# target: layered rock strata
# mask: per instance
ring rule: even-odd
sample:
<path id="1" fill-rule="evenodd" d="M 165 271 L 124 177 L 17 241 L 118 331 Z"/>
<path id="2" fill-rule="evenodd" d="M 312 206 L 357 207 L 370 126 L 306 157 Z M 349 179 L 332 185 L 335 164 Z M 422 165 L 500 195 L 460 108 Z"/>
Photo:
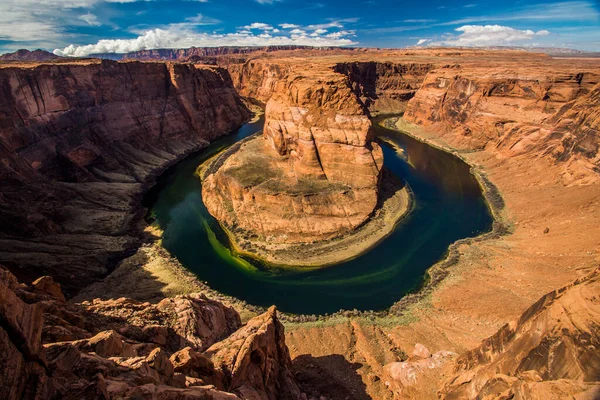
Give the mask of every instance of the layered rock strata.
<path id="1" fill-rule="evenodd" d="M 59 285 L 46 276 L 43 288 L 20 284 L 11 273 L 0 266 L 0 364 L 0 397 L 7 400 L 28 398 L 101 399 L 128 398 L 161 399 L 300 399 L 302 395 L 291 377 L 291 361 L 285 342 L 284 330 L 274 308 L 241 326 L 239 315 L 233 309 L 199 295 L 191 295 L 166 299 L 155 305 L 125 299 L 87 302 L 79 304 L 65 304 Z"/>
<path id="2" fill-rule="evenodd" d="M 254 236 L 279 243 L 308 243 L 342 236 L 354 230 L 368 219 L 377 204 L 380 173 L 383 166 L 383 151 L 373 140 L 372 126 L 366 110 L 350 86 L 347 78 L 328 69 L 315 68 L 310 71 L 290 73 L 278 83 L 266 105 L 264 134 L 262 138 L 249 141 L 227 157 L 217 171 L 209 171 L 203 183 L 203 199 L 210 213 L 230 229 L 249 237 Z"/>
<path id="3" fill-rule="evenodd" d="M 453 66 L 438 69 L 428 74 L 423 86 L 409 103 L 405 115 L 406 120 L 440 132 L 456 147 L 481 149 L 490 148 L 503 157 L 517 157 L 525 155 L 536 157 L 549 157 L 555 162 L 563 165 L 563 179 L 566 184 L 578 183 L 583 184 L 597 181 L 600 168 L 600 117 L 597 105 L 600 91 L 600 73 L 565 68 L 554 70 L 531 68 L 525 73 L 515 74 L 501 68 L 487 69 L 476 67 Z"/>
<path id="4" fill-rule="evenodd" d="M 570 281 L 598 263 L 597 220 L 598 216 L 597 127 L 597 63 L 589 60 L 560 60 L 517 53 L 453 49 L 433 49 L 425 51 L 365 53 L 361 60 L 368 63 L 375 57 L 398 63 L 433 64 L 425 83 L 416 92 L 405 117 L 428 128 L 414 134 L 440 145 L 457 148 L 468 161 L 485 169 L 504 195 L 506 210 L 514 224 L 514 234 L 490 240 L 461 244 L 458 257 L 446 282 L 435 289 L 429 302 L 409 315 L 409 322 L 392 319 L 364 326 L 354 319 L 324 327 L 300 326 L 287 334 L 293 356 L 306 359 L 306 368 L 296 375 L 320 379 L 325 397 L 388 398 L 438 398 L 438 394 L 489 397 L 558 397 L 562 395 L 598 398 L 598 379 L 592 377 L 597 361 L 586 352 L 597 348 L 597 299 L 585 291 L 598 289 L 592 285 L 583 290 L 568 288 L 548 296 L 533 312 L 493 335 L 505 322 L 518 317 L 541 295 Z M 19 365 L 0 371 L 2 378 L 16 384 L 1 384 L 1 397 L 20 396 L 27 385 L 29 393 L 46 393 L 44 365 L 56 356 L 42 353 L 32 338 L 39 334 L 39 313 L 49 320 L 46 336 L 76 343 L 82 362 L 76 366 L 76 382 L 89 382 L 93 398 L 104 381 L 93 377 L 100 369 L 123 380 L 122 369 L 104 368 L 105 357 L 98 358 L 90 348 L 109 355 L 121 346 L 113 333 L 104 333 L 92 341 L 87 340 L 113 325 L 104 323 L 80 336 L 73 335 L 75 322 L 63 331 L 67 315 L 57 319 L 38 309 L 45 304 L 32 299 L 30 289 L 11 291 L 29 304 L 7 301 L 1 323 L 2 357 Z M 2 237 L 2 258 L 10 257 L 12 270 L 23 273 L 18 267 L 32 265 L 31 258 L 37 257 L 36 268 L 73 279 L 72 286 L 82 285 L 82 264 L 100 276 L 111 260 L 98 255 L 114 242 L 73 234 L 60 236 L 56 241 L 34 239 L 35 248 L 20 236 Z M 13 191 L 13 200 L 3 199 L 4 215 L 23 216 L 0 225 L 4 229 L 30 226 L 38 219 L 30 210 L 40 208 L 44 218 L 73 200 L 93 215 L 110 196 L 111 213 L 122 204 L 129 211 L 129 194 L 116 195 L 117 184 L 102 186 L 94 181 L 94 191 L 75 181 L 67 197 L 41 196 L 38 183 L 23 184 Z M 209 382 L 206 371 L 213 371 L 206 353 L 188 346 L 169 357 L 176 374 L 184 374 L 189 382 Z M 242 96 L 253 85 L 267 101 L 275 92 L 278 73 L 265 71 L 266 61 L 255 60 L 243 79 L 232 76 Z M 169 376 L 169 364 L 157 353 L 137 364 L 145 369 L 127 369 L 129 376 L 144 382 L 159 369 Z M 457 370 L 446 370 L 452 362 L 439 363 L 438 350 L 447 349 L 462 354 L 473 348 L 469 355 L 462 355 Z M 137 169 L 151 169 L 144 158 L 120 151 L 113 158 L 128 165 L 131 158 Z M 132 392 L 121 391 L 111 380 L 112 393 L 153 396 L 155 382 L 143 389 L 129 382 Z M 402 350 L 411 349 L 416 342 L 424 342 L 433 352 L 433 358 L 422 351 L 408 359 Z M 322 61 L 312 58 L 301 62 L 332 66 L 349 60 L 329 57 Z M 162 329 L 149 328 L 152 339 L 141 339 L 141 343 L 164 342 Z M 386 364 L 409 361 L 408 371 L 417 375 L 404 375 Z M 155 391 L 162 397 L 175 397 L 181 391 L 162 386 Z M 536 88 L 536 75 L 545 86 L 542 96 L 517 87 Z M 35 283 L 39 290 L 56 294 L 47 278 Z M 437 75 L 455 84 L 440 89 L 433 81 Z M 76 233 L 76 220 L 65 227 L 59 218 L 55 227 Z M 479 95 L 492 79 L 496 87 L 490 96 Z M 2 174 L 2 197 L 9 193 L 4 183 L 14 172 Z M 121 302 L 113 302 L 111 312 L 128 309 Z M 271 59 L 267 62 L 287 68 L 289 61 Z M 555 358 L 564 361 L 562 370 L 548 360 Z M 358 80 L 352 87 L 369 97 Z M 573 355 L 583 354 L 587 364 L 582 366 Z M 70 312 L 57 297 L 51 303 Z M 89 196 L 101 190 L 102 203 Z M 2 304 L 11 296 L 2 288 Z M 462 75 L 477 86 L 460 83 Z M 1 278 L 15 288 L 14 278 Z M 14 177 L 28 172 L 18 167 Z M 114 68 L 126 76 L 127 67 Z M 86 365 L 94 367 L 93 374 L 86 372 Z M 48 258 L 49 266 L 44 265 L 40 257 Z M 380 98 L 387 92 L 375 89 Z M 461 127 L 463 115 L 468 131 Z M 218 367 L 220 372 L 234 370 Z M 480 347 L 479 340 L 489 337 Z M 37 136 L 44 138 L 41 127 Z"/>
<path id="5" fill-rule="evenodd" d="M 448 259 L 437 266 L 450 266 L 442 284 L 427 286 L 428 297 L 409 296 L 393 307 L 390 317 L 371 329 L 359 328 L 355 319 L 319 329 L 300 327 L 287 334 L 293 357 L 309 352 L 325 366 L 328 359 L 342 355 L 350 363 L 362 365 L 357 370 L 366 392 L 373 398 L 406 398 L 435 399 L 449 377 L 456 377 L 450 359 L 433 371 L 426 368 L 439 360 L 427 357 L 426 362 L 395 353 L 396 346 L 408 351 L 417 343 L 423 343 L 435 354 L 444 349 L 463 354 L 494 334 L 508 321 L 515 320 L 537 300 L 553 288 L 559 288 L 597 267 L 600 253 L 597 229 L 599 214 L 598 201 L 600 192 L 595 149 L 600 137 L 592 122 L 599 109 L 593 101 L 600 60 L 565 60 L 513 52 L 498 52 L 463 49 L 432 49 L 427 51 L 414 51 L 405 61 L 434 63 L 435 67 L 409 104 L 405 117 L 426 127 L 404 123 L 398 127 L 420 139 L 455 153 L 471 164 L 490 191 L 489 197 L 502 225 L 495 235 L 454 245 Z M 469 392 L 475 398 L 598 398 L 598 381 L 565 378 L 554 381 L 539 381 L 545 367 L 536 368 L 540 375 L 519 372 L 487 381 L 483 375 L 476 380 L 483 385 Z M 526 77 L 528 87 L 534 87 L 536 78 L 548 88 L 549 98 L 571 86 L 575 90 L 561 100 L 547 101 L 515 91 L 491 99 L 469 90 L 466 84 L 457 92 L 445 91 L 427 83 L 440 74 L 457 80 L 465 76 L 483 87 L 495 77 L 506 85 Z M 469 104 L 466 123 L 470 127 L 480 126 L 466 132 L 457 118 L 462 113 L 452 112 L 439 117 L 442 110 L 452 110 L 452 104 L 469 98 L 473 100 L 459 104 Z M 404 386 L 399 369 L 384 371 L 384 366 L 393 361 L 407 361 L 406 372 L 417 379 L 410 387 Z M 515 129 L 510 136 L 499 135 L 494 121 L 502 122 L 503 118 L 524 129 Z M 580 299 L 568 310 L 571 315 L 588 314 L 589 301 Z M 411 322 L 390 327 L 396 313 L 403 310 Z M 544 129 L 553 129 L 556 123 L 566 129 L 548 137 Z M 565 361 L 566 369 L 579 370 L 577 362 Z M 551 149 L 555 145 L 565 157 L 556 157 Z M 528 123 L 527 118 L 536 117 L 543 123 Z M 552 357 L 558 356 L 559 349 L 551 349 Z M 598 317 L 591 313 L 590 318 L 597 325 Z M 533 336 L 540 331 L 526 329 Z M 494 391 L 494 382 L 499 382 L 498 391 Z M 531 351 L 545 351 L 542 346 Z M 476 367 L 466 372 L 475 374 Z M 326 372 L 338 370 L 337 365 Z M 398 380 L 390 381 L 392 373 Z"/>
<path id="6" fill-rule="evenodd" d="M 405 110 L 407 102 L 412 99 L 421 86 L 428 72 L 436 67 L 430 63 L 418 63 L 378 62 L 374 61 L 362 62 L 357 62 L 338 63 L 333 69 L 337 72 L 347 75 L 352 84 L 353 89 L 373 114 L 399 113 Z"/>
<path id="7" fill-rule="evenodd" d="M 445 399 L 481 398 L 492 395 L 507 398 L 557 398 L 558 392 L 563 396 L 580 394 L 581 398 L 593 398 L 600 394 L 600 327 L 597 323 L 600 319 L 600 269 L 591 274 L 544 296 L 533 305 L 516 321 L 510 322 L 491 337 L 483 341 L 481 345 L 459 357 L 455 365 L 456 376 L 448 380 L 441 393 Z"/>
<path id="8" fill-rule="evenodd" d="M 114 261 L 138 246 L 134 227 L 139 219 L 139 197 L 154 176 L 172 163 L 208 144 L 212 140 L 235 129 L 250 116 L 234 89 L 228 73 L 222 69 L 180 64 L 96 61 L 73 61 L 24 68 L 0 67 L 0 198 L 0 261 L 11 267 L 23 280 L 30 281 L 42 274 L 52 275 L 70 293 L 106 275 Z"/>
<path id="9" fill-rule="evenodd" d="M 597 322 L 600 317 L 600 304 L 597 297 L 600 281 L 600 268 L 590 274 L 566 286 L 546 294 L 522 314 L 519 319 L 508 323 L 492 336 L 484 340 L 481 345 L 460 355 L 445 350 L 431 354 L 422 344 L 417 344 L 410 358 L 406 361 L 391 363 L 384 367 L 383 379 L 395 399 L 419 398 L 428 391 L 437 391 L 437 397 L 448 400 L 461 399 L 505 398 L 530 399 L 556 399 L 570 397 L 593 400 L 600 392 L 600 332 Z M 442 376 L 450 376 L 438 386 Z"/>

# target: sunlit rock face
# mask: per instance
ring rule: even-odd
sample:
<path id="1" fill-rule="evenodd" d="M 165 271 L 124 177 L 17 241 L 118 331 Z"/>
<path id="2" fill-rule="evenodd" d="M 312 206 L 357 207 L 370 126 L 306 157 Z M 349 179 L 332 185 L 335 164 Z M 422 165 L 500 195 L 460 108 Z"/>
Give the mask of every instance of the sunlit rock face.
<path id="1" fill-rule="evenodd" d="M 446 399 L 481 398 L 489 394 L 503 395 L 507 398 L 550 398 L 557 393 L 580 398 L 597 398 L 598 392 L 597 381 L 600 374 L 600 329 L 597 322 L 600 316 L 600 308 L 597 295 L 600 288 L 600 269 L 596 269 L 591 273 L 564 287 L 546 294 L 523 313 L 520 318 L 505 325 L 494 335 L 484 340 L 480 346 L 465 353 L 458 358 L 455 365 L 455 375 L 448 379 L 440 393 Z"/>
<path id="2" fill-rule="evenodd" d="M 301 72 L 297 66 L 278 83 L 267 103 L 263 136 L 245 144 L 227 159 L 217 172 L 207 177 L 203 186 L 204 199 L 209 212 L 228 227 L 284 243 L 307 243 L 341 236 L 353 230 L 367 220 L 377 204 L 380 174 L 383 163 L 383 151 L 373 140 L 372 126 L 366 109 L 354 92 L 347 78 L 327 67 L 307 67 Z"/>
<path id="3" fill-rule="evenodd" d="M 542 67 L 521 67 L 517 65 L 509 71 L 506 67 L 458 66 L 436 69 L 428 74 L 420 89 L 407 105 L 405 119 L 439 133 L 455 147 L 475 149 L 492 149 L 501 158 L 527 156 L 542 157 L 562 166 L 561 180 L 566 184 L 587 184 L 599 181 L 597 172 L 600 167 L 600 119 L 597 105 L 600 97 L 600 76 L 596 70 L 573 66 L 557 68 Z"/>

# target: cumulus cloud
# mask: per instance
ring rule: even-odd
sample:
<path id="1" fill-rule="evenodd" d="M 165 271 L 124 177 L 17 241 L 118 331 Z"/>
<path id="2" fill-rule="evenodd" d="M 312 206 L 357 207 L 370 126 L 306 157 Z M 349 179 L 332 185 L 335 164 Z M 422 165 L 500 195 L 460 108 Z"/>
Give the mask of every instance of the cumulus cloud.
<path id="1" fill-rule="evenodd" d="M 128 3 L 152 1 L 167 1 L 165 0 L 0 0 L 0 41 L 7 48 L 13 48 L 33 46 L 44 48 L 49 48 L 64 44 L 64 39 L 69 36 L 73 28 L 79 26 L 97 26 L 101 25 L 96 15 L 88 11 L 103 4 L 112 3 Z M 190 1 L 205 2 L 209 0 L 187 0 Z"/>
<path id="2" fill-rule="evenodd" d="M 551 33 L 547 30 L 541 30 L 537 31 L 529 30 L 521 30 L 506 26 L 496 25 L 464 25 L 455 29 L 460 34 L 447 34 L 438 39 L 420 39 L 416 45 L 421 45 L 426 44 L 430 46 L 463 46 L 467 47 L 476 46 L 490 46 L 513 45 L 526 44 L 539 37 L 546 36 Z"/>
<path id="3" fill-rule="evenodd" d="M 222 22 L 200 14 L 189 16 L 180 22 L 161 25 L 142 24 L 125 28 L 114 26 L 115 31 L 121 31 L 122 35 L 119 39 L 97 39 L 76 30 L 80 27 L 88 26 L 113 25 L 106 13 L 101 15 L 108 3 L 130 3 L 146 1 L 166 2 L 168 0 L 0 0 L 0 47 L 8 51 L 25 47 L 53 48 L 56 54 L 67 56 L 85 56 L 96 53 L 119 53 L 156 48 L 180 48 L 194 46 L 257 46 L 280 45 L 335 46 L 357 45 L 355 31 L 343 29 L 345 24 L 356 20 L 329 19 L 324 23 L 305 26 L 290 23 L 272 24 L 257 22 L 227 31 L 209 29 L 208 27 Z M 264 4 L 280 2 L 278 0 L 255 0 Z M 208 0 L 186 0 L 204 3 Z M 76 39 L 79 43 L 71 44 Z"/>
<path id="4" fill-rule="evenodd" d="M 212 46 L 258 46 L 281 45 L 328 46 L 345 46 L 358 44 L 351 39 L 354 35 L 354 31 L 339 31 L 323 36 L 312 36 L 301 30 L 287 34 L 276 34 L 272 31 L 259 30 L 258 34 L 248 30 L 242 30 L 232 33 L 215 33 L 197 32 L 191 29 L 171 26 L 165 29 L 148 30 L 144 34 L 132 39 L 103 39 L 94 44 L 84 45 L 70 45 L 61 49 L 55 49 L 54 54 L 62 56 L 85 57 L 91 54 L 106 53 L 124 53 L 148 49 L 163 48 L 185 48 L 193 46 L 199 47 Z"/>
<path id="5" fill-rule="evenodd" d="M 60 43 L 67 34 L 68 28 L 80 25 L 100 26 L 97 16 L 90 14 L 88 10 L 102 3 L 118 3 L 131 2 L 136 0 L 0 0 L 0 39 L 7 43 L 13 43 L 18 47 L 33 45 L 37 47 L 50 47 Z M 72 17 L 80 13 L 84 13 L 78 17 Z"/>
<path id="6" fill-rule="evenodd" d="M 250 30 L 256 29 L 261 30 L 272 30 L 274 29 L 271 25 L 259 22 L 255 22 L 242 28 Z"/>

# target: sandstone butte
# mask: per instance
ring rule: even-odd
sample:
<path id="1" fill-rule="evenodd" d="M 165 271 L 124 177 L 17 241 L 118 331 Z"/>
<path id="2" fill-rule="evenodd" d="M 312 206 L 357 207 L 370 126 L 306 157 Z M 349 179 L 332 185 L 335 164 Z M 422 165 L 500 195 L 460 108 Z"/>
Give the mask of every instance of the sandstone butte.
<path id="1" fill-rule="evenodd" d="M 383 165 L 383 151 L 374 140 L 372 126 L 366 107 L 353 90 L 350 80 L 344 75 L 318 65 L 313 68 L 290 63 L 276 82 L 265 108 L 265 125 L 263 138 L 249 141 L 232 153 L 226 153 L 213 163 L 221 165 L 206 173 L 203 182 L 203 199 L 208 211 L 229 230 L 236 241 L 245 240 L 262 247 L 276 244 L 307 244 L 346 236 L 369 220 L 377 205 Z M 298 252 L 310 252 L 306 246 L 289 250 L 298 258 Z M 323 260 L 315 259 L 311 264 L 322 265 Z M 347 258 L 354 256 L 349 248 Z"/>
<path id="2" fill-rule="evenodd" d="M 591 59 L 558 59 L 524 52 L 430 49 L 403 51 L 346 50 L 332 51 L 300 50 L 215 57 L 224 68 L 166 62 L 55 61 L 44 63 L 12 62 L 0 63 L 0 263 L 9 268 L 0 270 L 0 398 L 121 398 L 370 398 L 483 398 L 592 399 L 600 397 L 600 239 L 598 229 L 600 218 L 600 61 Z M 256 104 L 274 103 L 274 113 L 286 112 L 288 93 L 281 91 L 300 64 L 317 75 L 335 72 L 346 77 L 354 94 L 371 114 L 406 111 L 397 125 L 410 134 L 464 158 L 481 178 L 496 218 L 494 233 L 451 246 L 449 258 L 431 269 L 432 282 L 419 293 L 405 297 L 387 311 L 378 314 L 342 313 L 317 323 L 302 323 L 300 317 L 286 316 L 285 331 L 275 310 L 258 310 L 215 293 L 194 280 L 156 246 L 140 246 L 143 240 L 140 199 L 155 177 L 169 165 L 243 123 L 251 116 L 241 97 Z M 279 119 L 271 132 L 275 134 L 288 120 Z"/>

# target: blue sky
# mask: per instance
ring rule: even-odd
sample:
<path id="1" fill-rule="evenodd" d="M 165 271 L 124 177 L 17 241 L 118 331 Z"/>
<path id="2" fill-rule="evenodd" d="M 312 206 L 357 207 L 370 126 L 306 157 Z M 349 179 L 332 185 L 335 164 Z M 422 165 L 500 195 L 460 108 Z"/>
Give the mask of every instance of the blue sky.
<path id="1" fill-rule="evenodd" d="M 384 47 L 431 46 L 475 46 L 498 45 L 560 47 L 600 51 L 600 6 L 598 1 L 531 2 L 525 1 L 416 1 L 406 2 L 378 0 L 361 1 L 236 0 L 3 0 L 0 4 L 0 53 L 26 48 L 42 48 L 66 56 L 82 56 L 99 52 L 123 52 L 154 48 L 179 48 L 194 46 L 245 45 L 270 45 L 283 44 Z"/>

